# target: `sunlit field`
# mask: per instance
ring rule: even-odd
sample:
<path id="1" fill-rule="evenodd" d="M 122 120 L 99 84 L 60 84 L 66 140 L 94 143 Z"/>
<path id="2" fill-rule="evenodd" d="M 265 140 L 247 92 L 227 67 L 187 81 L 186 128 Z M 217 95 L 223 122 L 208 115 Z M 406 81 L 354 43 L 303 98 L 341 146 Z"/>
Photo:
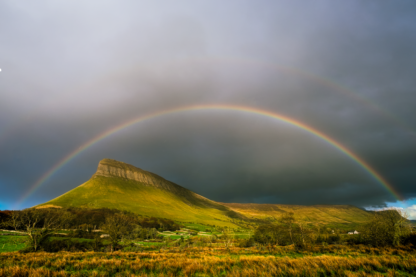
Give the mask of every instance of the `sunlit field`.
<path id="1" fill-rule="evenodd" d="M 322 246 L 300 251 L 287 247 L 275 247 L 269 251 L 258 247 L 247 248 L 232 247 L 228 249 L 221 247 L 172 247 L 166 248 L 154 246 L 150 246 L 145 249 L 142 248 L 136 252 L 124 252 L 118 251 L 111 253 L 77 252 L 73 253 L 68 252 L 50 253 L 43 252 L 24 254 L 14 252 L 0 254 L 0 276 L 413 276 L 416 272 L 416 252 L 410 248 L 375 248 L 364 246 Z"/>
<path id="2" fill-rule="evenodd" d="M 361 226 L 359 234 L 351 235 L 341 229 L 332 229 L 324 225 L 308 225 L 296 220 L 293 214 L 287 214 L 278 221 L 260 224 L 254 229 L 237 228 L 233 229 L 190 222 L 181 223 L 163 219 L 140 217 L 130 213 L 124 213 L 113 210 L 78 210 L 72 211 L 92 215 L 104 214 L 100 229 L 93 229 L 91 224 L 78 224 L 83 222 L 81 216 L 70 216 L 72 210 L 50 209 L 14 211 L 3 225 L 13 227 L 13 218 L 20 218 L 20 228 L 16 230 L 0 230 L 0 276 L 185 276 L 416 276 L 416 255 L 414 227 L 397 211 L 386 211 L 373 214 L 372 220 Z M 61 228 L 32 228 L 29 219 L 42 218 L 43 227 L 54 219 L 60 223 Z M 71 228 L 62 228 L 63 224 L 71 223 Z"/>

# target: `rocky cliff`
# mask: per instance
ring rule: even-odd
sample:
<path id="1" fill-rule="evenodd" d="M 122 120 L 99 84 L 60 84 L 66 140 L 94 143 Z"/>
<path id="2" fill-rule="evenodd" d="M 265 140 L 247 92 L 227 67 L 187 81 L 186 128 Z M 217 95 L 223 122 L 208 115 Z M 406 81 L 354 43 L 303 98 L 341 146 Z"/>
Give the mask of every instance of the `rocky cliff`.
<path id="1" fill-rule="evenodd" d="M 195 201 L 196 199 L 199 205 L 201 201 L 207 206 L 215 206 L 215 208 L 219 208 L 224 209 L 225 208 L 215 202 L 193 192 L 174 183 L 167 180 L 160 176 L 150 172 L 141 169 L 126 163 L 110 159 L 104 159 L 99 162 L 97 170 L 93 177 L 94 179 L 96 176 L 111 177 L 115 177 L 127 179 L 136 181 L 141 183 L 145 185 L 151 186 L 171 192 L 177 195 L 184 196 L 191 202 L 196 205 Z"/>

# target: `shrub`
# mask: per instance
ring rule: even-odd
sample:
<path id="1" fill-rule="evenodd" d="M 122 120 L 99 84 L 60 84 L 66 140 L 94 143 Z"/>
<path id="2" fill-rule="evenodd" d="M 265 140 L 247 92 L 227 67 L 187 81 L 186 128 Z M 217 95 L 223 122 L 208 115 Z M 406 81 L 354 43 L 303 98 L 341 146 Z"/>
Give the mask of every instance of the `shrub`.
<path id="1" fill-rule="evenodd" d="M 402 243 L 404 245 L 414 245 L 412 246 L 416 248 L 416 233 L 412 233 L 407 236 L 403 238 Z"/>
<path id="2" fill-rule="evenodd" d="M 345 242 L 349 245 L 353 245 L 364 244 L 365 242 L 362 237 L 361 235 L 352 235 L 348 236 L 345 240 Z"/>
<path id="3" fill-rule="evenodd" d="M 90 251 L 103 251 L 104 247 L 103 243 L 99 240 L 89 241 L 82 241 L 75 239 L 68 238 L 66 239 L 50 239 L 42 243 L 40 249 L 46 252 L 56 252 L 63 251 L 78 252 L 83 251 L 81 252 Z M 25 253 L 34 252 L 33 246 L 29 246 L 19 251 Z"/>
<path id="4" fill-rule="evenodd" d="M 253 237 L 252 237 L 248 239 L 244 239 L 239 243 L 239 247 L 244 247 L 244 248 L 248 247 L 252 247 L 255 246 L 255 241 Z"/>
<path id="5" fill-rule="evenodd" d="M 93 239 L 101 234 L 97 233 L 98 232 L 90 232 L 82 230 L 74 230 L 76 231 L 71 231 L 68 235 L 69 237 L 76 238 L 80 238 Z"/>

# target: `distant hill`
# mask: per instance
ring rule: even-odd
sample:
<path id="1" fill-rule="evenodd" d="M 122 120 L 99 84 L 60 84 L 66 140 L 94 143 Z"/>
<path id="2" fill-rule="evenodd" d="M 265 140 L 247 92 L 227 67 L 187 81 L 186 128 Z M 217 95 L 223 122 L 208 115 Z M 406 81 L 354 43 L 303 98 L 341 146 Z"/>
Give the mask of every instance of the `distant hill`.
<path id="1" fill-rule="evenodd" d="M 365 222 L 369 219 L 370 213 L 354 206 L 346 205 L 315 205 L 309 206 L 293 205 L 271 204 L 250 204 L 228 203 L 220 203 L 243 215 L 250 219 L 261 219 L 270 218 L 277 219 L 281 217 L 284 213 L 291 212 L 295 214 L 297 219 L 306 222 L 326 224 L 333 223 L 340 223 L 344 224 L 353 223 L 361 223 Z"/>
<path id="2" fill-rule="evenodd" d="M 125 163 L 109 159 L 100 160 L 96 173 L 88 181 L 72 190 L 52 200 L 37 206 L 37 208 L 54 207 L 107 208 L 111 208 L 130 211 L 142 215 L 170 219 L 183 222 L 193 222 L 211 225 L 237 227 L 237 223 L 243 221 L 257 221 L 278 219 L 284 212 L 294 212 L 297 219 L 308 222 L 328 224 L 330 223 L 355 224 L 363 222 L 369 217 L 370 213 L 352 206 L 335 205 L 327 206 L 321 205 L 309 206 L 267 204 L 237 204 L 219 203 L 208 199 L 165 179 L 160 176 Z"/>

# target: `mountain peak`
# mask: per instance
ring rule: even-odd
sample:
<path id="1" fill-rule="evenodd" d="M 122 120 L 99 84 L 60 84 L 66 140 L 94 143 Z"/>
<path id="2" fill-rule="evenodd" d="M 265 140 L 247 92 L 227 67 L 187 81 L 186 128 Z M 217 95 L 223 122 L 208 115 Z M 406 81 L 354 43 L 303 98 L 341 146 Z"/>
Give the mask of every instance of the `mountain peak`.
<path id="1" fill-rule="evenodd" d="M 99 162 L 97 170 L 93 177 L 94 179 L 98 176 L 109 177 L 115 177 L 127 179 L 136 181 L 162 189 L 174 192 L 176 193 L 181 192 L 186 189 L 174 183 L 169 181 L 158 175 L 151 172 L 149 172 L 126 163 L 111 159 L 104 159 Z"/>
<path id="2" fill-rule="evenodd" d="M 100 177 L 122 178 L 139 182 L 144 185 L 153 187 L 167 191 L 184 198 L 188 202 L 192 204 L 192 205 L 204 203 L 203 205 L 223 209 L 223 206 L 192 191 L 165 179 L 157 174 L 141 169 L 129 164 L 111 159 L 102 159 L 99 163 L 96 173 L 93 175 L 92 179 Z"/>

